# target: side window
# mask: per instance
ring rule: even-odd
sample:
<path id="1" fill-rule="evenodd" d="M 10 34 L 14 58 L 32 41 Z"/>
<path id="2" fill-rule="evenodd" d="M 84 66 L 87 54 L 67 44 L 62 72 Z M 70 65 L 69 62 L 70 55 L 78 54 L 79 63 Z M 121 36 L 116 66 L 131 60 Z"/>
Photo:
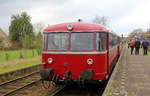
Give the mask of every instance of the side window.
<path id="1" fill-rule="evenodd" d="M 96 36 L 96 50 L 101 51 L 105 51 L 106 50 L 106 46 L 107 34 L 105 33 L 97 33 Z"/>
<path id="2" fill-rule="evenodd" d="M 119 43 L 119 39 L 116 35 L 109 33 L 109 48 L 111 48 L 118 44 Z"/>
<path id="3" fill-rule="evenodd" d="M 109 48 L 112 48 L 113 46 L 113 37 L 111 33 L 109 33 Z"/>
<path id="4" fill-rule="evenodd" d="M 121 38 L 119 36 L 118 39 L 118 45 L 121 41 Z"/>
<path id="5" fill-rule="evenodd" d="M 118 43 L 118 39 L 116 35 L 113 35 L 114 39 L 113 37 L 114 45 L 113 46 L 117 45 Z"/>

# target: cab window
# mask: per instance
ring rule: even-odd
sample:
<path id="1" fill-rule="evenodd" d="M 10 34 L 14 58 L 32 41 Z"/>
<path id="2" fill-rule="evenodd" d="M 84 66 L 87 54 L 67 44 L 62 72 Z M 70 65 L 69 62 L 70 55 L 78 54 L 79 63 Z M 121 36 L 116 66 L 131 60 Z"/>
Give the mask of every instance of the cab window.
<path id="1" fill-rule="evenodd" d="M 69 40 L 68 42 L 69 37 L 68 33 L 49 33 L 48 36 L 48 50 L 68 50 Z"/>
<path id="2" fill-rule="evenodd" d="M 74 51 L 90 51 L 94 50 L 94 46 L 93 42 L 94 34 L 92 33 L 72 33 L 71 36 L 71 50 Z"/>

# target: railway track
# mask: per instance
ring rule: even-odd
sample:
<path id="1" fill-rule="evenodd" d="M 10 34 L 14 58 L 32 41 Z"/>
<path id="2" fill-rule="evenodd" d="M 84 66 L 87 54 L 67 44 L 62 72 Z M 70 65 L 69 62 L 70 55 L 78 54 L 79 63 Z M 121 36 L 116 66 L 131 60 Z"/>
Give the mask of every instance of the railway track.
<path id="1" fill-rule="evenodd" d="M 104 90 L 104 86 L 103 85 L 99 86 L 94 86 L 96 85 L 92 86 L 88 86 L 85 88 L 80 88 L 76 86 L 61 86 L 60 88 L 60 86 L 56 88 L 55 88 L 52 90 L 51 91 L 48 95 L 51 96 L 101 96 Z"/>
<path id="2" fill-rule="evenodd" d="M 31 73 L 30 73 L 15 79 L 11 80 L 1 83 L 0 84 L 0 96 L 7 96 L 12 95 L 25 88 L 31 86 L 36 83 L 40 81 L 41 80 L 39 74 L 40 71 L 35 71 Z"/>
<path id="3" fill-rule="evenodd" d="M 41 64 L 39 64 L 29 67 L 21 69 L 20 69 L 10 72 L 2 74 L 0 74 L 0 79 L 1 77 L 0 82 L 0 83 L 13 79 L 21 76 L 25 74 L 28 74 L 32 72 L 40 69 L 41 68 Z"/>
<path id="4" fill-rule="evenodd" d="M 54 88 L 48 93 L 50 96 L 54 96 L 64 89 L 65 89 L 66 86 L 58 86 Z"/>

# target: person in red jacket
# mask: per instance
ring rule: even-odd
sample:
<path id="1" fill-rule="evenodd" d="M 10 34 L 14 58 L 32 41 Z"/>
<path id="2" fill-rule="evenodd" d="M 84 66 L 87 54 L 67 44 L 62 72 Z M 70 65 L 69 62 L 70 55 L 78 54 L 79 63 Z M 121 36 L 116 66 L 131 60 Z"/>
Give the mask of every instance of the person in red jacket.
<path id="1" fill-rule="evenodd" d="M 131 54 L 132 56 L 133 52 L 135 44 L 135 40 L 133 39 L 131 40 L 130 41 L 130 46 L 131 50 Z"/>

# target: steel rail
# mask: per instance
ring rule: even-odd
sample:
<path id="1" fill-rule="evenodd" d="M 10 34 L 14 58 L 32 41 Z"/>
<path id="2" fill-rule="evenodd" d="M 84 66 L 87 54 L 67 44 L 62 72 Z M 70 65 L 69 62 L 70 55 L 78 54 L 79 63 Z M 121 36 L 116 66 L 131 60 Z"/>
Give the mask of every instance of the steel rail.
<path id="1" fill-rule="evenodd" d="M 37 74 L 41 71 L 37 70 L 39 71 L 35 71 L 31 73 L 25 75 L 15 79 L 4 82 L 0 84 L 0 88 L 1 88 L 5 91 L 2 91 L 4 93 L 0 93 L 3 95 L 1 96 L 7 96 L 12 94 L 24 88 L 32 85 L 42 80 L 40 79 L 42 78 L 38 78 L 38 80 L 36 77 L 36 73 Z M 33 76 L 34 77 L 35 75 L 35 77 L 36 78 L 32 78 L 32 81 L 28 83 L 24 84 L 25 83 L 23 82 L 19 83 L 22 84 L 23 83 L 23 85 L 20 85 L 12 90 L 8 91 L 7 90 L 6 92 L 4 88 L 8 85 L 8 87 L 10 83 L 11 84 L 15 82 L 16 84 L 20 79 L 20 81 L 23 80 L 27 80 L 25 79 L 29 80 L 26 78 L 29 78 Z M 10 87 L 6 88 L 6 89 L 10 89 L 8 88 Z M 16 85 L 11 85 L 14 86 Z M 35 80 L 33 79 L 35 79 L 37 80 Z"/>
<path id="2" fill-rule="evenodd" d="M 32 82 L 20 87 L 9 92 L 3 95 L 4 96 L 8 96 L 18 91 L 20 91 L 20 90 L 30 86 L 40 81 L 42 79 L 38 79 L 40 80 L 34 81 Z"/>
<path id="3" fill-rule="evenodd" d="M 57 94 L 67 86 L 59 86 L 55 88 L 50 91 L 49 95 L 51 96 L 55 96 Z"/>
<path id="4" fill-rule="evenodd" d="M 10 80 L 2 83 L 0 83 L 0 87 L 4 85 L 18 80 L 26 78 L 32 75 L 40 72 L 39 70 L 37 71 L 35 71 L 31 73 L 25 75 L 17 78 L 15 79 Z"/>

